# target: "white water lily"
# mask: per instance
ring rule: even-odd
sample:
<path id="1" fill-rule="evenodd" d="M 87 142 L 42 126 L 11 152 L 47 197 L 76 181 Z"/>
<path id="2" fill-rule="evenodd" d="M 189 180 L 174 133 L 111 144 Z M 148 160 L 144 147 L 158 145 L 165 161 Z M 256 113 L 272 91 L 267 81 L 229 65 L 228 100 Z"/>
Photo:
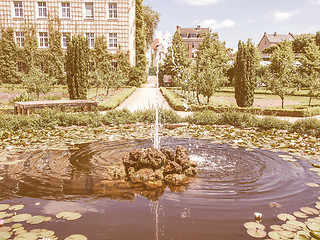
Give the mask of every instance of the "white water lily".
<path id="1" fill-rule="evenodd" d="M 4 220 L 2 219 L 0 219 L 0 226 L 4 225 Z"/>

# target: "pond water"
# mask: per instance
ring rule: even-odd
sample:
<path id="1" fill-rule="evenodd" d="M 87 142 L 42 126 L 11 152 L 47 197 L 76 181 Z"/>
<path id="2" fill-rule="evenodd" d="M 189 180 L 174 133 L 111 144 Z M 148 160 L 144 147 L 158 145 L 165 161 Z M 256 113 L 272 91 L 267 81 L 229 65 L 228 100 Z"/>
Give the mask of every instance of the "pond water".
<path id="1" fill-rule="evenodd" d="M 198 174 L 192 183 L 184 187 L 150 190 L 120 182 L 113 184 L 103 180 L 103 172 L 106 167 L 118 161 L 131 149 L 153 147 L 152 140 L 134 140 L 111 142 L 100 141 L 88 144 L 78 145 L 69 151 L 55 150 L 30 152 L 21 154 L 18 158 L 25 160 L 15 165 L 0 166 L 0 176 L 5 177 L 0 186 L 0 203 L 17 204 L 24 204 L 25 208 L 20 212 L 54 217 L 57 213 L 65 210 L 79 212 L 83 215 L 79 220 L 67 222 L 56 220 L 39 224 L 36 228 L 45 228 L 55 231 L 57 236 L 62 239 L 76 233 L 85 235 L 90 239 L 175 239 L 222 239 L 226 240 L 243 239 L 250 239 L 243 226 L 245 222 L 254 220 L 254 212 L 263 213 L 262 223 L 267 226 L 280 223 L 276 216 L 282 212 L 291 213 L 303 206 L 314 206 L 319 194 L 317 189 L 308 187 L 306 183 L 318 181 L 318 176 L 309 170 L 311 164 L 304 160 L 293 162 L 283 161 L 277 153 L 259 149 L 248 151 L 243 148 L 234 149 L 229 145 L 213 144 L 209 140 L 166 138 L 161 141 L 161 145 L 174 148 L 180 144 L 189 150 L 191 160 L 198 161 Z M 275 208 L 273 203 L 281 204 L 282 208 Z M 26 229 L 33 229 L 29 224 Z"/>

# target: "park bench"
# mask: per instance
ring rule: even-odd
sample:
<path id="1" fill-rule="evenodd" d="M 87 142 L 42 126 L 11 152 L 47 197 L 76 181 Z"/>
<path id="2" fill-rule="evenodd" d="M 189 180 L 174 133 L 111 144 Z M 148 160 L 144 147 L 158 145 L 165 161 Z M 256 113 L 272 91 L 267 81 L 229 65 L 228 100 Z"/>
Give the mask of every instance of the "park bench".
<path id="1" fill-rule="evenodd" d="M 42 108 L 53 108 L 57 107 L 63 109 L 67 107 L 80 107 L 84 109 L 85 106 L 89 112 L 90 110 L 91 112 L 92 107 L 97 107 L 97 102 L 89 100 L 52 100 L 50 101 L 36 101 L 18 102 L 14 102 L 14 114 L 16 114 L 29 115 L 31 109 Z"/>

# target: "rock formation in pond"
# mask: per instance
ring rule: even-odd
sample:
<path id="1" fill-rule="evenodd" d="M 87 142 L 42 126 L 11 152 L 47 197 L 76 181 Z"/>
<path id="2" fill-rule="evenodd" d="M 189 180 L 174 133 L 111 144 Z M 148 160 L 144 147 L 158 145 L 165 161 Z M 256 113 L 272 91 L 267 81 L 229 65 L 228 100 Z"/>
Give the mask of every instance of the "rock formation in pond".
<path id="1" fill-rule="evenodd" d="M 127 179 L 132 183 L 142 184 L 150 188 L 157 188 L 162 186 L 166 183 L 170 185 L 178 186 L 188 184 L 193 176 L 195 176 L 197 172 L 196 167 L 198 165 L 190 160 L 187 149 L 181 146 L 178 146 L 175 153 L 173 149 L 168 148 L 164 148 L 160 150 L 153 148 L 132 150 L 127 157 L 122 158 L 124 167 L 119 165 L 112 169 L 108 169 L 112 172 L 108 175 L 115 180 Z"/>

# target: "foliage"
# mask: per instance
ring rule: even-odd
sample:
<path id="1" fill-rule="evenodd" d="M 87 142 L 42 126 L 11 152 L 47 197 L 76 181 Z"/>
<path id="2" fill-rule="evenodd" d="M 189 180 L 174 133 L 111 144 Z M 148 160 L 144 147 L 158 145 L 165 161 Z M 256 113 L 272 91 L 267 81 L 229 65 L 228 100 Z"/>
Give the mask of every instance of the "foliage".
<path id="1" fill-rule="evenodd" d="M 133 67 L 130 69 L 129 80 L 127 83 L 128 86 L 134 86 L 139 87 L 141 84 L 141 77 L 144 73 L 145 75 L 145 71 L 140 69 L 136 67 Z"/>
<path id="2" fill-rule="evenodd" d="M 84 37 L 80 35 L 75 35 L 77 36 L 73 36 L 72 40 L 68 39 L 66 60 L 67 82 L 70 99 L 86 99 L 88 81 L 89 65 L 89 52 L 88 41 Z"/>
<path id="3" fill-rule="evenodd" d="M 17 82 L 19 78 L 17 70 L 17 47 L 14 40 L 14 32 L 12 28 L 7 28 L 9 29 L 3 30 L 1 31 L 0 48 L 0 81 L 13 84 Z"/>
<path id="4" fill-rule="evenodd" d="M 157 27 L 160 20 L 160 14 L 151 8 L 151 6 L 150 6 L 146 5 L 148 6 L 143 6 L 143 16 L 145 24 L 146 43 L 146 45 L 150 47 L 151 46 L 153 42 L 154 32 Z"/>
<path id="5" fill-rule="evenodd" d="M 313 42 L 314 42 L 315 36 L 312 34 L 303 34 L 295 36 L 294 41 L 293 39 L 292 45 L 294 53 L 305 53 L 305 47 L 306 47 Z"/>
<path id="6" fill-rule="evenodd" d="M 175 84 L 179 86 L 182 85 L 182 77 L 184 70 L 190 66 L 190 62 L 188 58 L 188 56 L 187 47 L 178 31 L 176 31 L 172 39 L 172 46 L 168 47 L 168 51 L 165 55 L 164 63 L 162 67 L 161 67 L 163 72 L 167 75 L 172 75 L 173 80 Z"/>
<path id="7" fill-rule="evenodd" d="M 201 94 L 207 97 L 207 105 L 209 104 L 210 98 L 215 92 L 227 82 L 226 74 L 228 67 L 228 51 L 224 44 L 219 40 L 217 33 L 213 33 L 210 31 L 209 33 L 202 36 L 203 40 L 199 45 L 197 54 L 196 59 L 196 75 L 195 80 L 198 103 L 200 104 L 199 94 Z"/>
<path id="8" fill-rule="evenodd" d="M 38 65 L 40 64 L 38 60 L 39 54 L 37 34 L 35 27 L 31 26 L 29 26 L 29 27 L 25 29 L 25 44 L 23 49 L 19 52 L 19 56 L 21 60 L 25 63 L 26 71 L 27 74 L 33 66 Z"/>
<path id="9" fill-rule="evenodd" d="M 254 90 L 257 83 L 257 72 L 259 61 L 259 55 L 256 48 L 252 42 L 249 39 L 246 44 L 241 41 L 239 41 L 238 47 L 238 51 L 236 55 L 235 67 L 235 78 L 234 80 L 235 96 L 238 107 L 250 107 L 253 105 L 254 97 Z"/>
<path id="10" fill-rule="evenodd" d="M 160 90 L 162 94 L 168 102 L 171 107 L 175 110 L 180 111 L 184 111 L 185 109 L 183 102 L 184 104 L 184 99 L 168 89 L 163 87 L 161 87 Z"/>
<path id="11" fill-rule="evenodd" d="M 316 33 L 315 38 L 315 42 L 318 47 L 320 48 L 320 31 L 319 31 L 317 32 Z"/>
<path id="12" fill-rule="evenodd" d="M 270 68 L 270 73 L 268 77 L 268 87 L 272 92 L 280 97 L 282 101 L 282 108 L 284 108 L 284 101 L 286 96 L 292 93 L 293 82 L 294 82 L 296 75 L 296 71 L 294 55 L 292 48 L 292 45 L 290 41 L 284 41 L 274 52 L 271 56 L 270 61 L 271 61 Z"/>
<path id="13" fill-rule="evenodd" d="M 315 97 L 319 96 L 320 92 L 320 50 L 318 46 L 316 45 L 314 41 L 313 41 L 307 45 L 304 49 L 305 54 L 300 58 L 301 65 L 300 69 L 301 69 L 302 78 L 304 79 L 304 84 L 308 86 L 309 106 L 311 105 L 311 101 L 313 97 Z"/>
<path id="14" fill-rule="evenodd" d="M 133 88 L 126 88 L 113 96 L 99 103 L 98 108 L 100 110 L 109 110 L 114 109 L 120 105 L 125 100 L 130 96 L 132 95 L 132 94 L 136 89 L 136 87 L 131 87 Z"/>
<path id="15" fill-rule="evenodd" d="M 22 81 L 27 90 L 28 93 L 34 93 L 37 97 L 38 101 L 41 93 L 45 94 L 49 92 L 55 83 L 56 79 L 52 77 L 51 77 L 43 71 L 38 67 L 34 66 L 31 66 L 30 72 L 23 74 L 22 79 Z"/>
<path id="16" fill-rule="evenodd" d="M 299 120 L 294 123 L 292 127 L 292 131 L 303 134 L 308 134 L 319 138 L 320 136 L 320 121 L 317 119 L 312 119 L 314 118 L 310 119 Z"/>
<path id="17" fill-rule="evenodd" d="M 34 95 L 27 93 L 29 92 L 25 92 L 15 97 L 12 101 L 13 102 L 19 102 L 32 101 L 36 100 L 35 96 L 32 96 Z"/>
<path id="18" fill-rule="evenodd" d="M 277 49 L 278 45 L 272 45 L 268 47 L 263 50 L 262 53 L 268 54 L 272 54 L 274 51 L 275 50 Z"/>
<path id="19" fill-rule="evenodd" d="M 145 73 L 147 64 L 146 59 L 146 41 L 145 24 L 144 19 L 143 6 L 142 4 L 143 0 L 137 0 L 136 3 L 136 35 L 135 39 L 136 51 L 136 66 L 139 71 L 136 72 L 139 72 L 138 79 L 136 79 L 139 85 L 146 81 L 146 75 Z"/>

